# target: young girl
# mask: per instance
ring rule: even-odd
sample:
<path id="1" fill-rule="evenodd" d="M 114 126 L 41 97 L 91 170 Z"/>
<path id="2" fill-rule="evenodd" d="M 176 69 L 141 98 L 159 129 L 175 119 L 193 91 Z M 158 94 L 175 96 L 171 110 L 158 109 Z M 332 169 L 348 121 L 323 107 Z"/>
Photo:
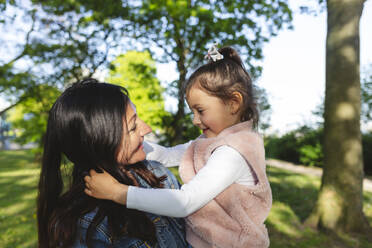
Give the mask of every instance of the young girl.
<path id="1" fill-rule="evenodd" d="M 193 123 L 201 129 L 203 134 L 189 145 L 182 158 L 178 173 L 185 184 L 179 190 L 165 189 L 145 189 L 121 184 L 112 179 L 108 173 L 98 173 L 91 171 L 90 176 L 85 177 L 87 194 L 96 198 L 112 200 L 131 208 L 162 215 L 177 217 L 186 217 L 187 229 L 187 241 L 194 247 L 269 247 L 269 240 L 267 230 L 264 224 L 270 210 L 272 202 L 271 190 L 265 172 L 265 158 L 263 142 L 261 138 L 254 130 L 258 121 L 258 113 L 251 79 L 244 68 L 240 58 L 234 49 L 227 47 L 217 50 L 210 50 L 207 56 L 214 61 L 202 66 L 193 73 L 185 86 L 186 100 L 194 115 Z M 175 165 L 185 145 L 168 150 L 159 146 L 150 144 L 148 158 L 154 158 L 171 166 Z"/>

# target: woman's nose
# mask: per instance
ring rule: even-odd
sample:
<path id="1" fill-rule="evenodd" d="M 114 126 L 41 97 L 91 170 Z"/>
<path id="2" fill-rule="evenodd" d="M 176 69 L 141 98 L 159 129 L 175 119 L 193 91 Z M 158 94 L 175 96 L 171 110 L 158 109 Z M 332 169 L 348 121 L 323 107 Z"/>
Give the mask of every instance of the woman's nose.
<path id="1" fill-rule="evenodd" d="M 141 136 L 143 136 L 147 134 L 152 132 L 152 129 L 148 124 L 141 120 L 142 123 L 141 128 Z"/>

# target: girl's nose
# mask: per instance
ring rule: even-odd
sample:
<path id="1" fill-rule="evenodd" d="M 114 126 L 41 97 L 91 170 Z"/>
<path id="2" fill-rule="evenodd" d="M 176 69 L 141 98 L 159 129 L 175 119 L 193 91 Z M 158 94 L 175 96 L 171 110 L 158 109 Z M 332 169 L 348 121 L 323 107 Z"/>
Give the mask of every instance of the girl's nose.
<path id="1" fill-rule="evenodd" d="M 196 114 L 194 114 L 193 119 L 192 123 L 193 121 L 193 125 L 197 125 L 200 124 L 200 119 L 198 115 Z"/>
<path id="2" fill-rule="evenodd" d="M 141 136 L 143 136 L 147 134 L 152 132 L 152 129 L 148 124 L 141 120 L 142 124 L 141 122 Z"/>

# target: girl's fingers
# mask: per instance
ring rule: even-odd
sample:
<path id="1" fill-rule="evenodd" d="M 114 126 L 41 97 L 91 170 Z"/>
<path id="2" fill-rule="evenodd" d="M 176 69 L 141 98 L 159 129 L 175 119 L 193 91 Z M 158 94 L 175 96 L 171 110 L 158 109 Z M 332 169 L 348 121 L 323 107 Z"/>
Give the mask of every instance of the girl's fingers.
<path id="1" fill-rule="evenodd" d="M 93 169 L 92 168 L 89 172 L 90 176 L 93 176 L 98 173 Z"/>
<path id="2" fill-rule="evenodd" d="M 86 176 L 85 175 L 84 180 L 86 183 L 90 181 L 91 179 L 91 177 L 90 176 Z"/>
<path id="3" fill-rule="evenodd" d="M 84 191 L 87 195 L 92 196 L 92 193 L 89 189 L 85 188 Z"/>

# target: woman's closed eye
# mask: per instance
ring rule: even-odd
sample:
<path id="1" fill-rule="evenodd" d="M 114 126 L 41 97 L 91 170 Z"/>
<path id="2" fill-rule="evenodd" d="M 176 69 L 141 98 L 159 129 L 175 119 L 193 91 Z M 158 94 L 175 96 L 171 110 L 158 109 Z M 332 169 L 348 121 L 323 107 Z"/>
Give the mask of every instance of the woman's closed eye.
<path id="1" fill-rule="evenodd" d="M 128 131 L 132 132 L 136 130 L 137 126 L 137 124 L 133 125 L 133 127 Z"/>

